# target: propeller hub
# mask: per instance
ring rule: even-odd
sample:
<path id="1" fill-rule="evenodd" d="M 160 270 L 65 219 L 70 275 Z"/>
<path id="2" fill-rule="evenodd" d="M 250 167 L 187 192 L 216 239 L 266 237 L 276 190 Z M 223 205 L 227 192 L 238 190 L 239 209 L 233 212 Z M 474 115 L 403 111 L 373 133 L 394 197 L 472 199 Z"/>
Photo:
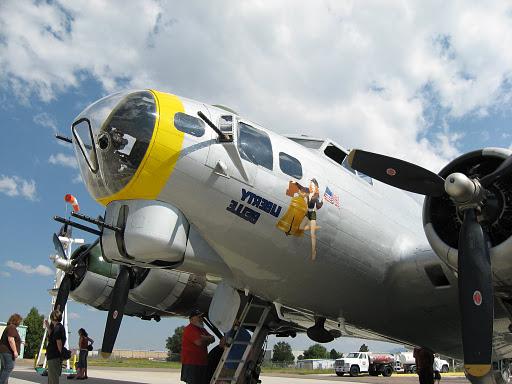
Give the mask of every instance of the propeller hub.
<path id="1" fill-rule="evenodd" d="M 57 255 L 50 257 L 55 267 L 67 273 L 69 273 L 72 271 L 73 267 L 71 260 L 65 259 Z"/>
<path id="2" fill-rule="evenodd" d="M 457 203 L 466 203 L 472 200 L 476 193 L 478 188 L 474 180 L 461 173 L 457 172 L 449 175 L 445 180 L 445 189 L 447 194 L 454 199 Z"/>

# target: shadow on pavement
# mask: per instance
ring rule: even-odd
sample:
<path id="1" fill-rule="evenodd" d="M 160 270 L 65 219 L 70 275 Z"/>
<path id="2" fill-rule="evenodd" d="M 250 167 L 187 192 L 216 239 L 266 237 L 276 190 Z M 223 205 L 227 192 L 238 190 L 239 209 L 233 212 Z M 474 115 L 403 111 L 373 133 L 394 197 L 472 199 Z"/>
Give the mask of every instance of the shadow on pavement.
<path id="1" fill-rule="evenodd" d="M 47 383 L 49 379 L 45 376 L 42 376 L 35 372 L 13 371 L 10 377 L 12 378 L 24 380 L 37 383 Z M 114 380 L 106 378 L 105 379 L 99 378 L 90 378 L 86 380 L 77 380 L 76 383 L 102 384 L 108 383 L 121 384 L 139 384 L 139 382 Z M 67 375 L 61 375 L 60 382 L 63 383 L 74 383 L 76 380 L 67 380 Z"/>

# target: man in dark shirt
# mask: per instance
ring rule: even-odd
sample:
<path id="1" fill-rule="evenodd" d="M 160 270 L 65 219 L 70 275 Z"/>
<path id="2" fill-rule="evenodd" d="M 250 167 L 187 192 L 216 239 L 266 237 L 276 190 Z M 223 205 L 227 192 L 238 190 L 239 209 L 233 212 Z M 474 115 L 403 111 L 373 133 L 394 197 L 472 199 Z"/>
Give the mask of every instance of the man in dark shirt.
<path id="1" fill-rule="evenodd" d="M 51 323 L 49 324 L 45 319 L 45 324 L 47 327 L 48 335 L 48 343 L 46 351 L 48 370 L 48 384 L 58 384 L 62 369 L 62 361 L 61 357 L 64 346 L 66 342 L 66 332 L 64 326 L 60 323 L 62 320 L 62 313 L 58 310 L 53 310 L 50 316 Z"/>

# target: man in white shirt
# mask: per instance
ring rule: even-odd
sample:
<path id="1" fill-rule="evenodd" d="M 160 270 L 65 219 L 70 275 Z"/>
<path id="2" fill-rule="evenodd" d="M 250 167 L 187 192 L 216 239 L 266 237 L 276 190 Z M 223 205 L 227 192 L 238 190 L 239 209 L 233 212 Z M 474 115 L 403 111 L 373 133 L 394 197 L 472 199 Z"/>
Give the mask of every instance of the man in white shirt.
<path id="1" fill-rule="evenodd" d="M 434 377 L 434 383 L 440 384 L 441 376 L 440 372 L 441 372 L 442 367 L 441 362 L 441 360 L 438 353 L 436 353 L 434 359 L 433 365 Z"/>

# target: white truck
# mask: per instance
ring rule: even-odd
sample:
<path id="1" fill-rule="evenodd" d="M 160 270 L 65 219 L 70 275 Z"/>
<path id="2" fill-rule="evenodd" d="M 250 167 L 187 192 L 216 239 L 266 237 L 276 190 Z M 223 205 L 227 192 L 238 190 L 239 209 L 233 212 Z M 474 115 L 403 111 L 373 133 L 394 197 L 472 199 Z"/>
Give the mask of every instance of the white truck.
<path id="1" fill-rule="evenodd" d="M 342 376 L 346 373 L 353 377 L 357 376 L 362 373 L 367 373 L 372 376 L 377 376 L 381 374 L 386 377 L 391 376 L 394 370 L 395 359 L 393 355 L 388 353 L 357 352 L 353 352 L 342 358 L 336 359 L 334 367 L 335 372 L 338 376 Z"/>
<path id="2" fill-rule="evenodd" d="M 408 373 L 416 373 L 416 365 L 414 357 L 412 352 L 400 352 L 399 354 L 395 355 L 396 359 L 395 371 L 399 372 Z M 449 371 L 449 364 L 447 360 L 441 359 L 442 373 L 445 373 Z"/>

